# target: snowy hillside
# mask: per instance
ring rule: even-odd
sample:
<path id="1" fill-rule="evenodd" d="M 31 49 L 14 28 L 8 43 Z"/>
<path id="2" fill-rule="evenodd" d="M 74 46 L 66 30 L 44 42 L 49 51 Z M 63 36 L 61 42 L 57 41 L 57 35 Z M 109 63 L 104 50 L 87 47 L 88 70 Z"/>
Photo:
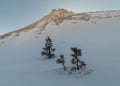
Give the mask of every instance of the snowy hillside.
<path id="1" fill-rule="evenodd" d="M 40 20 L 22 29 L 8 33 L 4 35 L 0 36 L 0 86 L 73 86 L 77 85 L 86 86 L 119 86 L 120 84 L 120 48 L 120 11 L 104 11 L 94 12 L 80 13 L 76 13 L 62 9 L 58 9 L 60 10 L 53 10 L 51 13 Z M 66 61 L 67 59 L 66 65 L 70 65 L 70 61 L 69 61 L 72 57 L 69 55 L 73 52 L 71 52 L 70 48 L 75 46 L 82 49 L 83 55 L 81 59 L 82 59 L 87 63 L 87 67 L 93 69 L 93 72 L 89 74 L 85 75 L 70 75 L 66 73 L 63 72 L 61 68 L 62 68 L 61 65 L 56 64 L 56 60 L 59 56 L 60 54 L 64 54 L 65 56 Z M 48 60 L 42 59 L 45 58 L 41 56 L 40 52 L 45 43 L 45 39 L 48 35 L 49 36 L 53 39 L 54 46 L 56 49 L 55 54 L 56 52 L 56 58 Z"/>

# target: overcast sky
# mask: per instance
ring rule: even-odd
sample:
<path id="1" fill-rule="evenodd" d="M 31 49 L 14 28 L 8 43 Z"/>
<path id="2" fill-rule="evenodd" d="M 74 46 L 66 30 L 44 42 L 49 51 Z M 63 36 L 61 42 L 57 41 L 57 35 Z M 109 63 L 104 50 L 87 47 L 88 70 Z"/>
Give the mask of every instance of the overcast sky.
<path id="1" fill-rule="evenodd" d="M 71 11 L 78 12 L 96 11 L 111 10 L 120 10 L 120 0 L 0 0 L 0 34 L 3 34 L 7 32 L 22 28 L 40 19 L 44 16 L 51 12 L 52 9 L 55 9 L 64 8 Z"/>

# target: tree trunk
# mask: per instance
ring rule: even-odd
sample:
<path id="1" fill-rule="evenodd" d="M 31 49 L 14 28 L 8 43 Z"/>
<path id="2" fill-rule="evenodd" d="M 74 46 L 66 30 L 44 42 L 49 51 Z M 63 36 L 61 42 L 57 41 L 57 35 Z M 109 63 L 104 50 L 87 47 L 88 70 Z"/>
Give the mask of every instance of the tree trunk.
<path id="1" fill-rule="evenodd" d="M 49 48 L 48 54 L 48 58 L 51 58 L 51 52 Z"/>
<path id="2" fill-rule="evenodd" d="M 64 72 L 66 69 L 64 65 L 65 64 L 61 64 L 63 65 Z"/>
<path id="3" fill-rule="evenodd" d="M 77 70 L 79 70 L 79 67 L 78 62 L 79 62 L 77 58 L 77 65 L 76 63 L 77 67 Z"/>

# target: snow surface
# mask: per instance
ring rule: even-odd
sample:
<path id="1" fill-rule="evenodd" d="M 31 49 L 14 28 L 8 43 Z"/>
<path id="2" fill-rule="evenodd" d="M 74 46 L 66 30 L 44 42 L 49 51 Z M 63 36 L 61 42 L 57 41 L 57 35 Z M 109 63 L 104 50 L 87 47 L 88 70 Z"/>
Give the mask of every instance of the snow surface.
<path id="1" fill-rule="evenodd" d="M 36 28 L 26 33 L 23 32 L 22 35 L 12 38 L 12 37 L 4 39 L 0 39 L 0 86 L 119 86 L 120 84 L 120 38 L 119 40 L 120 34 L 120 17 L 111 17 L 113 18 L 101 19 L 93 19 L 89 21 L 78 20 L 74 20 L 64 21 L 63 23 L 58 26 L 50 24 L 42 31 L 40 35 L 36 37 L 33 32 L 38 28 Z M 87 67 L 93 70 L 93 72 L 89 74 L 85 75 L 74 74 L 70 75 L 62 70 L 62 66 L 58 64 L 56 64 L 56 60 L 59 55 L 64 53 L 65 57 L 66 61 L 67 61 L 65 65 L 71 65 L 70 60 L 72 57 L 70 56 L 71 52 L 70 48 L 76 46 L 82 49 L 83 55 L 81 59 L 85 61 L 87 63 Z M 56 49 L 56 58 L 48 60 L 41 56 L 40 53 L 44 44 L 46 36 L 50 36 L 53 40 L 54 46 Z M 95 23 L 91 21 L 93 21 L 98 21 Z"/>

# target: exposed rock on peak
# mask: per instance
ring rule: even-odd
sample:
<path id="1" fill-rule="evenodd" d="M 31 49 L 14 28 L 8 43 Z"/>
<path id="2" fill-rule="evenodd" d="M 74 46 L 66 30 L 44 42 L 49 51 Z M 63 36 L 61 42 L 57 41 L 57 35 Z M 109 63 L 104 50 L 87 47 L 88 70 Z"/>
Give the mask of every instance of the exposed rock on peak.
<path id="1" fill-rule="evenodd" d="M 57 25 L 61 24 L 65 18 L 65 17 L 72 16 L 74 13 L 72 11 L 68 11 L 64 9 L 57 9 L 59 10 L 53 9 L 51 13 L 43 18 L 42 20 L 41 18 L 42 21 L 51 22 Z"/>
<path id="2" fill-rule="evenodd" d="M 59 10 L 53 9 L 51 13 L 50 14 L 50 15 L 54 15 L 63 16 L 71 14 L 73 14 L 73 12 L 72 11 L 68 11 L 64 9 L 57 9 Z"/>

